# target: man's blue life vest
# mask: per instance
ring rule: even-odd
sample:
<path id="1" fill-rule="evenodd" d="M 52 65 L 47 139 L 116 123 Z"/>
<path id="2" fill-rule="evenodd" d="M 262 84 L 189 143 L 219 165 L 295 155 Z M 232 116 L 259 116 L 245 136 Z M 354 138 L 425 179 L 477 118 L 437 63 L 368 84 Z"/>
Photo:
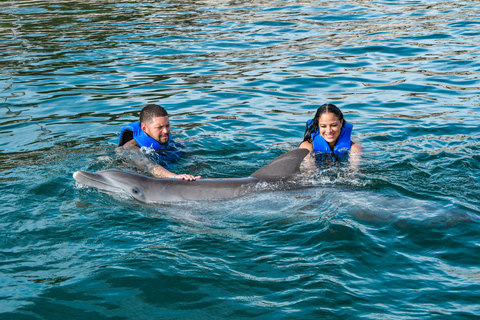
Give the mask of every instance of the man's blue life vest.
<path id="1" fill-rule="evenodd" d="M 123 127 L 120 133 L 119 146 L 123 146 L 126 143 L 132 139 L 134 139 L 139 146 L 153 149 L 157 151 L 164 150 L 168 147 L 168 145 L 171 140 L 171 133 L 168 142 L 162 146 L 159 142 L 148 135 L 142 130 L 140 125 L 140 121 L 136 121 Z"/>
<path id="2" fill-rule="evenodd" d="M 315 132 L 311 134 L 311 137 L 313 149 L 314 152 L 330 153 L 334 153 L 336 155 L 343 155 L 348 154 L 351 148 L 351 136 L 353 125 L 349 123 L 345 122 L 343 126 L 339 137 L 333 151 L 331 149 L 327 141 L 320 135 L 319 129 Z M 313 120 L 308 120 L 307 122 L 308 128 L 312 128 L 313 124 Z"/>
<path id="3" fill-rule="evenodd" d="M 168 169 L 170 168 L 173 163 L 177 162 L 183 153 L 178 147 L 177 143 L 174 142 L 170 133 L 169 139 L 166 144 L 160 144 L 159 142 L 148 135 L 141 129 L 140 121 L 136 121 L 123 127 L 120 133 L 119 146 L 122 146 L 133 138 L 148 159 Z"/>

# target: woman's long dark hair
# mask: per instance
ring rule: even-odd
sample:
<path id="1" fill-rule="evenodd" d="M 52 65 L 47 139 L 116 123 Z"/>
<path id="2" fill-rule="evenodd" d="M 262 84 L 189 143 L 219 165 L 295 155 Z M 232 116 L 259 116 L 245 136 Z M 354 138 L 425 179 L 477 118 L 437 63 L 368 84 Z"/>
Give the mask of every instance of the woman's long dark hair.
<path id="1" fill-rule="evenodd" d="M 340 122 L 344 125 L 345 123 L 344 119 L 343 114 L 339 108 L 336 105 L 332 104 L 325 104 L 318 108 L 310 126 L 307 123 L 303 141 L 305 141 L 312 142 L 311 135 L 319 130 L 318 123 L 320 118 L 322 114 L 327 113 L 332 113 L 336 115 Z"/>

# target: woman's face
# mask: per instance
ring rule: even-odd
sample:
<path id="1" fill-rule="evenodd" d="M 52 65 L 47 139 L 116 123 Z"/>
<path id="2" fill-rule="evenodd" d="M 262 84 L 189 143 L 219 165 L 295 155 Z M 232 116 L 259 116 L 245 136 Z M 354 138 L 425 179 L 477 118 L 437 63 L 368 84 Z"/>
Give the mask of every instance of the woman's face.
<path id="1" fill-rule="evenodd" d="M 319 124 L 319 130 L 322 137 L 328 142 L 331 147 L 335 146 L 341 132 L 343 124 L 334 113 L 324 113 L 320 116 L 318 126 Z"/>

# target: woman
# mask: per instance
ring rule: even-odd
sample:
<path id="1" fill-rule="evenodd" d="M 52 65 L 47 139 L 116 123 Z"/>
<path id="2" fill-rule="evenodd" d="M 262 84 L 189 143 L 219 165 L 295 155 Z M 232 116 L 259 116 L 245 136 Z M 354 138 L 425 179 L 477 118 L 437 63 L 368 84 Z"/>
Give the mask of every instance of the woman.
<path id="1" fill-rule="evenodd" d="M 351 134 L 353 125 L 345 121 L 342 113 L 339 108 L 332 104 L 325 104 L 318 108 L 316 114 L 312 120 L 307 121 L 307 124 L 303 142 L 298 147 L 307 149 L 311 152 L 319 152 L 331 155 L 336 161 L 343 156 L 349 156 L 349 161 L 355 169 L 358 169 L 362 151 L 362 147 L 351 140 Z M 306 159 L 310 157 L 309 154 Z"/>

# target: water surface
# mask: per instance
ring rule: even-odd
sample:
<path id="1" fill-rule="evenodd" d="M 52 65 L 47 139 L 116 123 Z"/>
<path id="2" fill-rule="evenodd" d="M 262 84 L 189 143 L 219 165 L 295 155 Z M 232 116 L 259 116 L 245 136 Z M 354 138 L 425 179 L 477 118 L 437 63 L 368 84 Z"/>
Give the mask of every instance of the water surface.
<path id="1" fill-rule="evenodd" d="M 478 242 L 480 162 L 479 137 L 480 85 L 478 4 L 474 1 L 207 1 L 18 1 L 0 1 L 0 195 L 3 238 L 0 247 L 1 318 L 10 319 L 169 319 L 262 318 L 467 319 L 480 315 L 480 251 Z M 247 176 L 280 154 L 295 149 L 302 140 L 305 123 L 324 102 L 336 103 L 354 126 L 354 138 L 365 150 L 361 171 L 351 177 L 344 166 L 322 169 L 310 178 L 310 189 L 256 193 L 228 201 L 145 205 L 126 198 L 76 186 L 71 173 L 112 168 L 139 170 L 113 153 L 122 126 L 137 119 L 143 105 L 156 102 L 168 109 L 175 139 L 185 144 L 186 155 L 173 170 L 213 178 Z"/>

